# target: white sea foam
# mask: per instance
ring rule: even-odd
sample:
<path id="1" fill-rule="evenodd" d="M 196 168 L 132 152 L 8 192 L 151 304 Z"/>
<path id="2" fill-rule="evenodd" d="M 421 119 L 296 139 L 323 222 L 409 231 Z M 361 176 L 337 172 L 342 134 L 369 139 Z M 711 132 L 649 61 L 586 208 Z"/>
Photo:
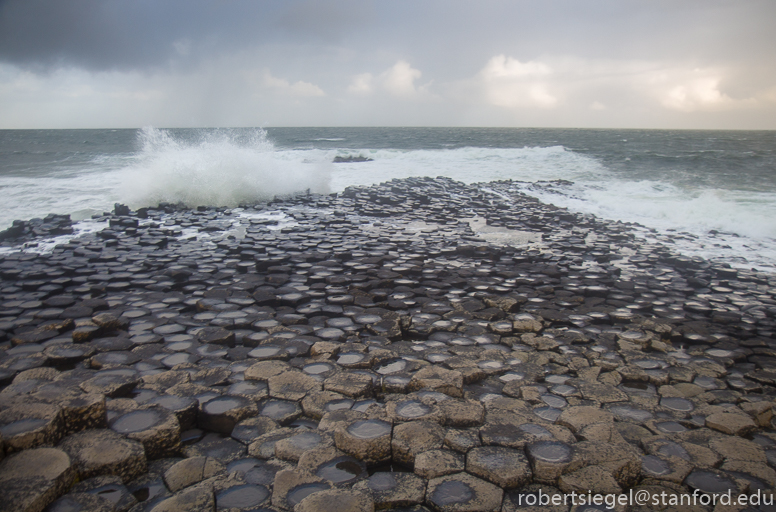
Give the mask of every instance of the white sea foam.
<path id="1" fill-rule="evenodd" d="M 137 152 L 95 155 L 90 164 L 76 167 L 52 166 L 50 170 L 0 177 L 0 191 L 5 205 L 0 211 L 0 229 L 10 225 L 12 220 L 42 217 L 49 213 L 69 213 L 77 220 L 112 208 L 114 202 L 122 202 L 132 207 L 151 206 L 163 201 L 196 205 L 234 206 L 299 192 L 338 192 L 351 185 L 368 185 L 411 176 L 445 176 L 466 183 L 511 179 L 528 182 L 544 180 L 568 180 L 574 184 L 553 186 L 554 192 L 542 187 L 520 186 L 521 190 L 546 202 L 609 219 L 637 222 L 671 238 L 677 232 L 691 232 L 696 239 L 673 238 L 685 254 L 716 258 L 744 266 L 775 267 L 776 251 L 776 193 L 768 190 L 756 191 L 696 186 L 689 188 L 687 179 L 674 182 L 651 180 L 610 169 L 589 154 L 567 150 L 564 146 L 512 148 L 467 147 L 452 149 L 290 149 L 274 147 L 263 130 L 208 130 L 181 132 L 148 128 L 138 131 Z M 334 156 L 366 156 L 373 161 L 332 164 Z M 671 179 L 667 172 L 658 179 Z"/>
<path id="2" fill-rule="evenodd" d="M 601 217 L 639 223 L 658 229 L 684 231 L 699 234 L 705 234 L 711 231 L 731 233 L 754 238 L 776 238 L 776 224 L 771 219 L 776 218 L 776 194 L 766 192 L 758 193 L 713 189 L 685 190 L 671 184 L 647 181 L 630 182 L 619 179 L 613 179 L 606 181 L 576 182 L 572 185 L 561 189 L 566 194 L 559 194 L 523 189 L 543 201 Z"/>
<path id="3" fill-rule="evenodd" d="M 594 158 L 556 147 L 510 149 L 498 148 L 463 148 L 451 150 L 388 150 L 351 152 L 374 158 L 372 162 L 338 164 L 332 178 L 332 189 L 341 190 L 350 185 L 368 185 L 396 178 L 415 176 L 446 176 L 466 183 L 483 182 L 508 179 L 529 182 L 557 180 L 571 180 L 572 185 L 560 185 L 549 189 L 525 184 L 518 189 L 545 202 L 607 219 L 638 223 L 667 235 L 684 254 L 726 261 L 744 267 L 774 268 L 776 261 L 776 205 L 776 193 L 701 188 L 689 189 L 670 183 L 644 180 L 633 181 L 622 175 L 611 172 Z M 675 232 L 685 232 L 694 235 L 694 240 L 673 236 Z"/>
<path id="4" fill-rule="evenodd" d="M 445 176 L 466 183 L 483 182 L 508 179 L 531 181 L 560 179 L 577 180 L 599 175 L 605 170 L 595 159 L 566 150 L 561 146 L 547 147 L 515 148 L 486 148 L 470 147 L 447 150 L 398 150 L 352 151 L 348 154 L 371 157 L 373 162 L 344 163 L 336 164 L 336 169 L 332 176 L 332 189 L 339 191 L 350 185 L 367 185 L 379 183 L 388 179 L 418 176 Z M 330 150 L 327 155 L 330 160 L 339 153 Z"/>
<path id="5" fill-rule="evenodd" d="M 331 162 L 283 158 L 283 154 L 275 151 L 263 130 L 257 129 L 248 138 L 243 134 L 238 137 L 229 132 L 202 132 L 193 140 L 177 138 L 166 131 L 153 128 L 145 128 L 138 133 L 143 145 L 136 162 L 124 169 L 124 200 L 132 206 L 150 206 L 161 202 L 182 203 L 190 206 L 205 205 L 232 206 L 245 203 L 253 203 L 280 195 L 309 191 L 321 193 L 327 192 Z"/>
<path id="6" fill-rule="evenodd" d="M 120 199 L 120 181 L 117 175 L 103 168 L 97 168 L 81 173 L 68 172 L 48 173 L 37 176 L 28 176 L 5 177 L 0 180 L 0 194 L 3 200 L 3 207 L 0 211 L 0 229 L 7 227 L 16 219 L 27 220 L 37 217 L 43 217 L 49 213 L 68 213 L 75 220 L 81 220 L 110 208 L 114 202 Z"/>
<path id="7" fill-rule="evenodd" d="M 637 223 L 655 230 L 684 254 L 729 262 L 735 266 L 747 268 L 753 267 L 774 270 L 776 263 L 776 225 L 771 219 L 776 218 L 776 194 L 765 192 L 757 193 L 715 189 L 685 190 L 670 184 L 646 181 L 630 182 L 618 179 L 608 181 L 588 182 L 579 181 L 567 187 L 560 187 L 553 192 L 526 186 L 517 188 L 543 201 L 606 219 Z"/>
<path id="8" fill-rule="evenodd" d="M 103 222 L 89 220 L 73 223 L 73 234 L 61 235 L 29 242 L 13 247 L 0 247 L 0 255 L 20 252 L 42 254 L 49 253 L 58 245 L 65 244 L 73 239 L 83 235 L 100 231 L 108 227 L 108 222 Z"/>

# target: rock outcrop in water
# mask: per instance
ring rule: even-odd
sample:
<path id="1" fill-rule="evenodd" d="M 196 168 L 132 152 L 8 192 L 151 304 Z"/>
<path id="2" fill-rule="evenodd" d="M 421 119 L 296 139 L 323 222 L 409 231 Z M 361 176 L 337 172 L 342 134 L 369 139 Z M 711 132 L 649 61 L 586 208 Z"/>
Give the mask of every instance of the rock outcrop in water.
<path id="1" fill-rule="evenodd" d="M 0 242 L 9 241 L 17 243 L 37 238 L 73 234 L 72 223 L 69 215 L 64 215 L 50 214 L 42 219 L 38 218 L 27 221 L 19 220 L 15 220 L 9 228 L 0 232 Z"/>
<path id="2" fill-rule="evenodd" d="M 362 155 L 350 155 L 345 157 L 338 155 L 333 158 L 333 163 L 351 163 L 366 162 L 373 161 L 373 159 Z"/>
<path id="3" fill-rule="evenodd" d="M 679 256 L 666 244 L 649 244 L 634 235 L 634 226 L 604 221 L 543 204 L 517 192 L 510 181 L 467 186 L 447 179 L 412 178 L 327 196 L 306 196 L 243 209 L 161 207 L 110 215 L 108 229 L 63 243 L 48 254 L 11 253 L 0 261 L 0 499 L 9 510 L 300 510 L 515 511 L 541 493 L 611 493 L 634 489 L 658 493 L 753 493 L 776 488 L 776 426 L 774 422 L 776 277 Z"/>

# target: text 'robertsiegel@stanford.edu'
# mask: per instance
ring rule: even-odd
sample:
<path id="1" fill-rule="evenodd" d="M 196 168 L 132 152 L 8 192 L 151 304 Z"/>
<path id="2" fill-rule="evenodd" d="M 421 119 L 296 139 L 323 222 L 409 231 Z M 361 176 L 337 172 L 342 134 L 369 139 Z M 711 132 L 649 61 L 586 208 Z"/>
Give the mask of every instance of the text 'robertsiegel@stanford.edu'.
<path id="1" fill-rule="evenodd" d="M 608 494 L 580 493 L 576 492 L 552 494 L 543 493 L 540 489 L 538 493 L 518 495 L 513 498 L 517 506 L 604 506 L 610 509 L 620 506 L 645 506 L 656 507 L 679 506 L 714 506 L 718 505 L 729 506 L 773 506 L 775 493 L 757 491 L 747 494 L 734 495 L 729 489 L 726 493 L 707 494 L 697 490 L 690 493 L 651 492 L 645 489 L 635 490 L 631 489 L 628 493 Z"/>

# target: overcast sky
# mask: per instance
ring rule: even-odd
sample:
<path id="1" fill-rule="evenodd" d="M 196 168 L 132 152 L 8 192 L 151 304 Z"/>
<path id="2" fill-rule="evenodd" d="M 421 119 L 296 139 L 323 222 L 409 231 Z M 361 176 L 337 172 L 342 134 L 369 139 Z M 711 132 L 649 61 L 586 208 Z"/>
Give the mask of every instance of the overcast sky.
<path id="1" fill-rule="evenodd" d="M 251 126 L 497 126 L 776 129 L 776 0 L 353 0 L 0 0 L 0 128 L 77 128 Z"/>

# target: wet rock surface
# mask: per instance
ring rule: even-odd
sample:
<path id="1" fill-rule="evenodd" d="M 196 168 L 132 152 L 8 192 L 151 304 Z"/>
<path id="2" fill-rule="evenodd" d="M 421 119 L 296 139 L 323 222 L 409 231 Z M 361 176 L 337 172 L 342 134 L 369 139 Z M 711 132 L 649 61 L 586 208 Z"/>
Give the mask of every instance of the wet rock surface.
<path id="1" fill-rule="evenodd" d="M 543 204 L 521 193 L 512 181 L 467 186 L 447 179 L 410 178 L 327 196 L 302 196 L 236 209 L 163 205 L 134 213 L 124 206 L 104 215 L 106 229 L 69 240 L 46 253 L 10 252 L 0 255 L 0 491 L 13 510 L 271 510 L 321 510 L 337 499 L 341 509 L 516 510 L 521 499 L 543 492 L 617 492 L 632 489 L 750 493 L 776 486 L 776 319 L 776 276 L 714 264 L 673 252 L 671 241 L 635 225 L 608 222 Z M 68 232 L 69 218 L 50 217 L 16 225 L 2 235 L 6 246 Z"/>

